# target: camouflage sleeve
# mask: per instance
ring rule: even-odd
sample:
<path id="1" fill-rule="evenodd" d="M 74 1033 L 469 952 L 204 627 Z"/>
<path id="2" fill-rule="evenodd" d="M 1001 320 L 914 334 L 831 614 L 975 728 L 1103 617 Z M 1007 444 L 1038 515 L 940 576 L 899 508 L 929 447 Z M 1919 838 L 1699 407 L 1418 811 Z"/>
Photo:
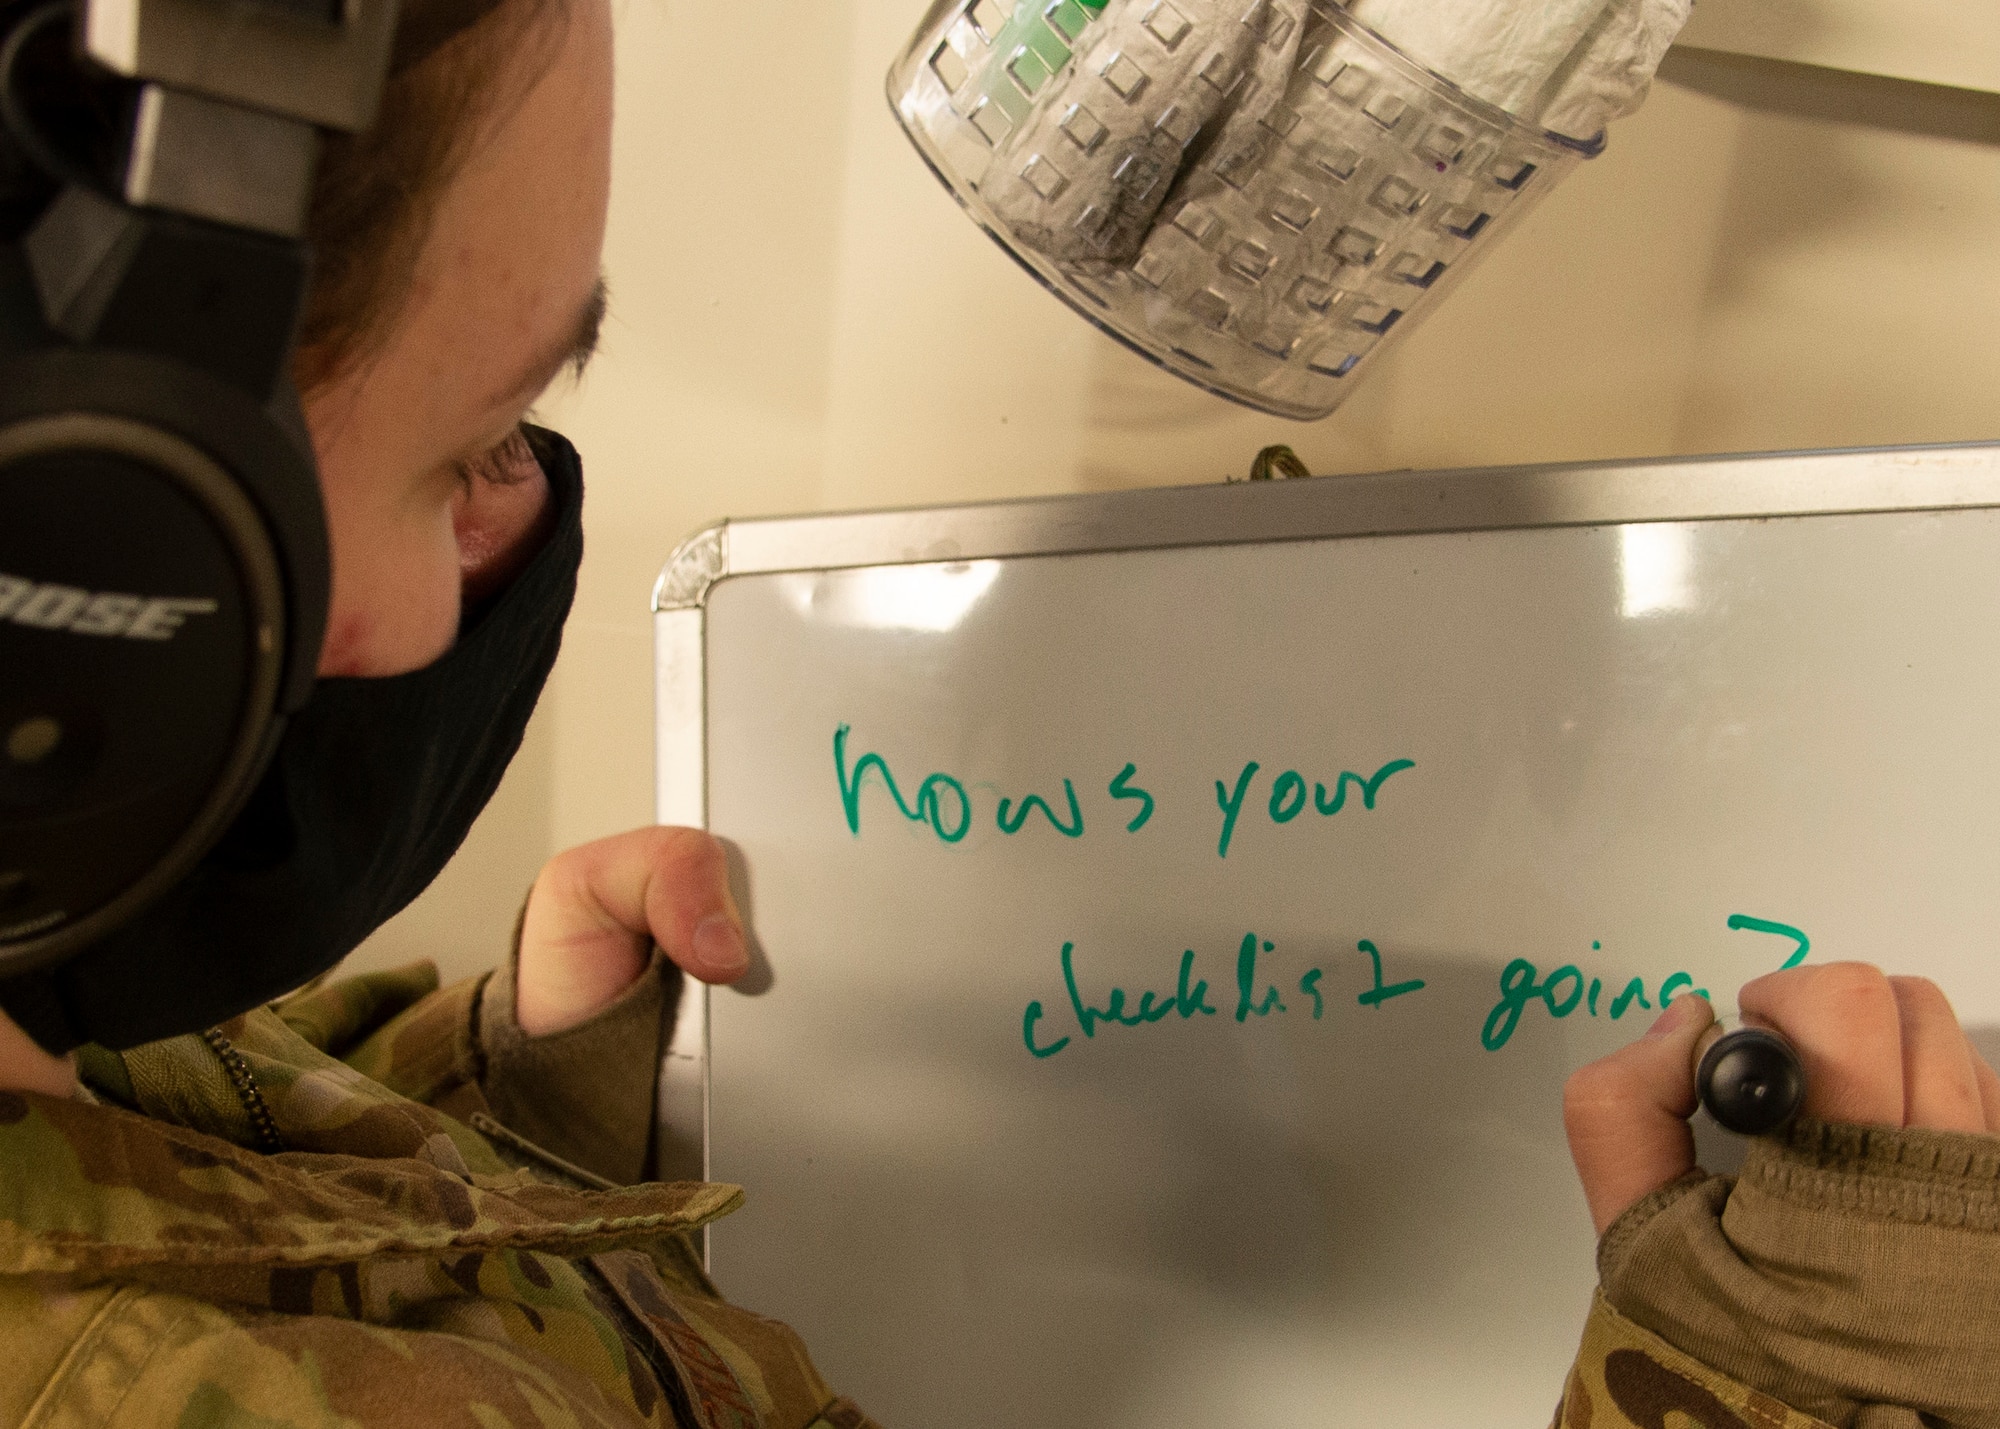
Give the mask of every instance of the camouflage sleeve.
<path id="1" fill-rule="evenodd" d="M 1724 1377 L 1618 1313 L 1598 1294 L 1551 1429 L 1658 1429 L 1676 1422 L 1708 1429 L 1833 1429 L 1823 1421 L 1792 1410 L 1780 1402 Z"/>
<path id="2" fill-rule="evenodd" d="M 581 1024 L 559 1033 L 530 1038 L 514 1019 L 514 958 L 491 974 L 439 989 L 436 968 L 428 963 L 321 984 L 287 1000 L 276 1009 L 292 1031 L 397 1093 L 466 1121 L 486 1112 L 509 1130 L 567 1162 L 620 1185 L 642 1181 L 648 1168 L 657 1070 L 669 990 L 678 988 L 679 972 L 656 953 L 652 964 L 625 993 Z"/>
<path id="3" fill-rule="evenodd" d="M 757 1425 L 767 1429 L 881 1429 L 857 1405 L 830 1391 L 792 1328 L 658 1274 L 657 1257 L 635 1250 L 592 1256 L 604 1284 L 665 1355 L 668 1377 L 679 1387 L 695 1422 L 704 1425 Z"/>
<path id="4" fill-rule="evenodd" d="M 88 1425 L 104 1429 L 426 1429 L 474 1423 L 489 1429 L 671 1429 L 675 1422 L 664 1403 L 643 1414 L 555 1356 L 531 1353 L 500 1338 L 388 1328 L 327 1315 L 244 1315 L 204 1301 L 129 1286 L 86 1293 L 91 1322 L 50 1374 L 32 1379 L 0 1368 L 0 1402 L 20 1397 L 24 1413 L 5 1422 L 33 1429 Z M 31 1393 L 10 1396 L 8 1383 L 18 1377 Z M 0 1298 L 0 1314 L 17 1308 Z"/>
<path id="5" fill-rule="evenodd" d="M 293 1032 L 395 1093 L 463 1120 L 488 1109 L 480 1087 L 483 1062 L 475 1031 L 475 1017 L 487 974 L 440 989 L 435 965 L 425 962 L 398 969 L 327 982 L 286 999 L 275 1010 Z"/>
<path id="6" fill-rule="evenodd" d="M 440 987 L 436 964 L 423 961 L 392 969 L 319 982 L 281 1001 L 275 1009 L 291 1030 L 328 1055 L 345 1060 L 378 1031 L 424 1001 Z"/>
<path id="7" fill-rule="evenodd" d="M 1756 1429 L 1818 1429 L 1822 1424 L 1988 1423 L 2000 1392 L 2000 1137 L 1859 1126 L 1800 1119 L 1782 1136 L 1757 1140 L 1736 1179 L 1693 1173 L 1638 1203 L 1607 1230 L 1599 1246 L 1600 1293 L 1570 1385 L 1562 1426 L 1660 1425 L 1665 1410 L 1681 1406 L 1695 1423 Z M 1698 1412 L 1682 1403 L 1727 1406 Z"/>
<path id="8" fill-rule="evenodd" d="M 50 1278 L 0 1273 L 0 1330 L 4 1330 L 7 1354 L 0 1358 L 0 1425 L 33 1426 L 39 1414 L 46 1423 L 51 1387 L 65 1368 L 74 1362 L 78 1342 L 98 1329 L 120 1292 L 116 1286 L 100 1285 L 81 1290 Z"/>
<path id="9" fill-rule="evenodd" d="M 484 987 L 477 1009 L 477 1039 L 483 1061 L 481 1087 L 495 1117 L 506 1127 L 562 1158 L 622 1186 L 642 1180 L 647 1175 L 663 1024 L 670 989 L 679 988 L 680 972 L 656 953 L 650 967 L 619 997 L 580 1024 L 557 1033 L 530 1037 L 514 1021 L 514 959 L 501 967 Z"/>

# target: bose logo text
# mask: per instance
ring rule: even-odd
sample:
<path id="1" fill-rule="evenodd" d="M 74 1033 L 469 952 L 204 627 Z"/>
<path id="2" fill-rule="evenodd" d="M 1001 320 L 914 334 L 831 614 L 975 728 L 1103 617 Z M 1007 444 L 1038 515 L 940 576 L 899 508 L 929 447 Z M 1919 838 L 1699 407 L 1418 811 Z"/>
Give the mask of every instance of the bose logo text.
<path id="1" fill-rule="evenodd" d="M 205 598 L 146 597 L 120 593 L 96 593 L 56 584 L 41 584 L 0 572 L 0 620 L 40 629 L 63 630 L 80 635 L 158 641 L 171 640 L 187 617 L 214 613 L 219 608 L 216 600 Z"/>

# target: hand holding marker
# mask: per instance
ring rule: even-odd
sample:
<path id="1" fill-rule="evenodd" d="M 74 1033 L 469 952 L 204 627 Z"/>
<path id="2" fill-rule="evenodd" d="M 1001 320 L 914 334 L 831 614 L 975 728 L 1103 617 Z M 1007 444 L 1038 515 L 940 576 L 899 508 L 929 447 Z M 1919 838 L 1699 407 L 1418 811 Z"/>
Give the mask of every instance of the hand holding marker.
<path id="1" fill-rule="evenodd" d="M 1780 1129 L 1797 1113 L 1806 1095 L 1804 1071 L 1798 1053 L 1780 1033 L 1761 1026 L 1739 1024 L 1736 1018 L 1718 1019 L 1695 1046 L 1696 1086 L 1699 1100 L 1719 1126 L 1742 1135 L 1760 1135 Z"/>

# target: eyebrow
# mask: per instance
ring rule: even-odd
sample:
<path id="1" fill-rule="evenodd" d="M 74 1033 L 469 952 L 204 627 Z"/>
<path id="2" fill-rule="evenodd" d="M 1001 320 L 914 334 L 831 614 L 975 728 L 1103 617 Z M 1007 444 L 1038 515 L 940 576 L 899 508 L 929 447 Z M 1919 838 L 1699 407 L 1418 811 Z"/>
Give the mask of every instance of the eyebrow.
<path id="1" fill-rule="evenodd" d="M 579 307 L 558 339 L 544 348 L 492 404 L 496 408 L 510 406 L 523 399 L 535 397 L 566 369 L 574 378 L 582 375 L 596 351 L 608 303 L 608 289 L 605 279 L 600 276 L 587 298 Z"/>

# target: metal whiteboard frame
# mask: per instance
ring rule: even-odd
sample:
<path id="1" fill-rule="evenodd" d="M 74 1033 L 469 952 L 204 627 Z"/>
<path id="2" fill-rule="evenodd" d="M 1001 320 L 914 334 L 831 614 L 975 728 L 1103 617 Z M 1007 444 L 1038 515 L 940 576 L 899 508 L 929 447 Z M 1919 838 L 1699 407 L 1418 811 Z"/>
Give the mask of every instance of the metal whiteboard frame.
<path id="1" fill-rule="evenodd" d="M 730 577 L 864 567 L 1413 534 L 2000 507 L 2000 442 L 1341 476 L 1123 491 L 938 507 L 724 521 L 693 534 L 667 560 L 654 589 L 656 728 L 656 813 L 660 823 L 707 827 L 705 628 L 707 599 L 716 584 Z M 708 989 L 690 984 L 677 1002 L 658 1080 L 654 1175 L 661 1179 L 707 1179 L 709 1171 Z"/>

